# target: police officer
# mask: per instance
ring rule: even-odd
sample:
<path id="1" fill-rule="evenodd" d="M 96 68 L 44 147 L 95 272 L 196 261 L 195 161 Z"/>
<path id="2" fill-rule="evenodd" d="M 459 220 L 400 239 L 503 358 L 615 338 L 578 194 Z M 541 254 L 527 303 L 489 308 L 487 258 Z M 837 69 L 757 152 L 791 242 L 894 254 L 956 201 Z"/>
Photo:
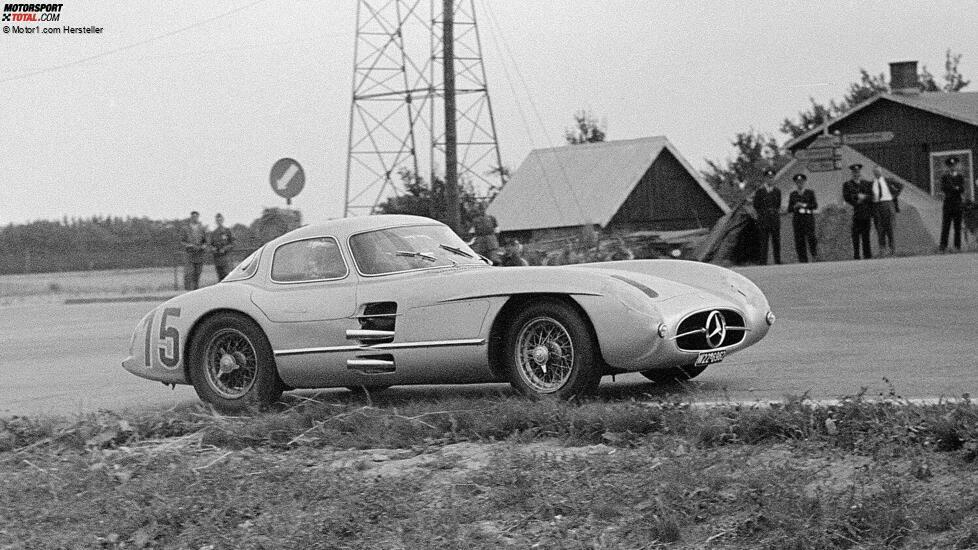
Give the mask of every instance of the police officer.
<path id="1" fill-rule="evenodd" d="M 224 226 L 224 216 L 220 213 L 216 213 L 215 218 L 216 227 L 209 235 L 208 241 L 213 254 L 214 265 L 217 275 L 218 281 L 223 280 L 230 271 L 232 267 L 232 252 L 234 248 L 234 236 L 230 229 Z"/>
<path id="2" fill-rule="evenodd" d="M 795 246 L 796 252 L 799 262 L 807 263 L 809 250 L 813 261 L 817 261 L 818 257 L 815 227 L 814 212 L 818 207 L 814 191 L 810 189 L 805 189 L 807 178 L 806 174 L 798 173 L 792 178 L 796 185 L 796 189 L 789 194 L 788 203 L 788 211 L 792 213 L 792 222 Z"/>
<path id="3" fill-rule="evenodd" d="M 940 241 L 940 252 L 946 252 L 948 244 L 949 231 L 952 225 L 954 229 L 954 248 L 960 252 L 961 246 L 961 228 L 964 198 L 966 189 L 964 179 L 958 168 L 959 161 L 957 157 L 952 156 L 944 161 L 949 170 L 941 176 L 941 190 L 944 196 L 942 211 L 942 225 Z"/>
<path id="4" fill-rule="evenodd" d="M 775 174 L 773 169 L 769 168 L 764 171 L 765 180 L 764 185 L 755 192 L 753 200 L 753 205 L 757 214 L 762 241 L 761 246 L 762 259 L 761 264 L 766 265 L 768 254 L 768 241 L 770 240 L 773 257 L 775 264 L 781 264 L 780 247 L 780 209 L 782 198 L 780 190 L 774 186 L 773 178 Z"/>
<path id="5" fill-rule="evenodd" d="M 862 246 L 862 257 L 866 259 L 873 258 L 870 246 L 870 231 L 872 216 L 872 182 L 861 177 L 862 164 L 856 163 L 850 165 L 851 177 L 843 185 L 843 199 L 854 208 L 853 213 L 851 231 L 854 255 L 854 259 L 860 259 L 860 243 Z"/>
<path id="6" fill-rule="evenodd" d="M 184 286 L 185 290 L 194 290 L 198 288 L 206 252 L 206 232 L 199 219 L 199 212 L 192 210 L 188 222 L 181 231 L 181 243 L 185 253 Z"/>

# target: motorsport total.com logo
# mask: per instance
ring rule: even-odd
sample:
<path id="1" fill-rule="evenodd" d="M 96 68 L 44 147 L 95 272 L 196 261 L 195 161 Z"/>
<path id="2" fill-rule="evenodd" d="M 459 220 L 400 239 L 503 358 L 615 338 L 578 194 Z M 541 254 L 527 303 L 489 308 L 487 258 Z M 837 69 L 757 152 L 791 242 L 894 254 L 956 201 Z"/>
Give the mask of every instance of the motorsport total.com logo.
<path id="1" fill-rule="evenodd" d="M 61 11 L 64 4 L 4 4 L 2 19 L 3 22 L 54 22 L 60 21 Z"/>

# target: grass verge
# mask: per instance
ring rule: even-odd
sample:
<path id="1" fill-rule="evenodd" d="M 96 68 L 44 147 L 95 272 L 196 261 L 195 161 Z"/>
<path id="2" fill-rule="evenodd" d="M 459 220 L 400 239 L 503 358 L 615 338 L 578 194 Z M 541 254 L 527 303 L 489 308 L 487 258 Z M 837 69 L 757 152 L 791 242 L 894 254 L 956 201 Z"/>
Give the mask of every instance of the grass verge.
<path id="1" fill-rule="evenodd" d="M 969 401 L 923 406 L 898 401 L 870 402 L 857 395 L 830 407 L 817 407 L 798 397 L 776 407 L 730 407 L 696 410 L 682 404 L 599 401 L 576 403 L 529 401 L 511 397 L 387 402 L 351 397 L 329 401 L 295 400 L 279 410 L 242 417 L 219 416 L 198 405 L 164 412 L 100 413 L 77 418 L 7 418 L 0 426 L 0 548 L 499 548 L 893 548 L 978 548 L 978 409 Z"/>

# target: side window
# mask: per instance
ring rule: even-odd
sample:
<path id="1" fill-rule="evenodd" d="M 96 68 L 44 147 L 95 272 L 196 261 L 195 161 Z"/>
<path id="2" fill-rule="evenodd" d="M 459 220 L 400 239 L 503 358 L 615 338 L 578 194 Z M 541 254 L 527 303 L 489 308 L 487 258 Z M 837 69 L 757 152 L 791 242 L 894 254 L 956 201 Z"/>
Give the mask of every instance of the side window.
<path id="1" fill-rule="evenodd" d="M 336 241 L 331 238 L 319 238 L 297 241 L 285 244 L 277 248 L 273 258 L 271 276 L 275 282 L 294 282 L 311 281 L 340 278 L 346 275 L 347 269 Z"/>

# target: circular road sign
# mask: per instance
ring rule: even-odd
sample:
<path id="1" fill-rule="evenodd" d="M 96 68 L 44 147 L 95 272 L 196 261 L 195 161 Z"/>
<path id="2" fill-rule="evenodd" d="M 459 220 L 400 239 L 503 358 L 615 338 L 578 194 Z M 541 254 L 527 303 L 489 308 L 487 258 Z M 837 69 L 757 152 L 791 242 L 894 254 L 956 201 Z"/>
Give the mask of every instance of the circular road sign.
<path id="1" fill-rule="evenodd" d="M 283 158 L 275 162 L 270 172 L 270 183 L 274 192 L 283 198 L 290 199 L 298 195 L 304 187 L 305 179 L 304 172 L 301 166 L 296 160 L 289 158 Z"/>

